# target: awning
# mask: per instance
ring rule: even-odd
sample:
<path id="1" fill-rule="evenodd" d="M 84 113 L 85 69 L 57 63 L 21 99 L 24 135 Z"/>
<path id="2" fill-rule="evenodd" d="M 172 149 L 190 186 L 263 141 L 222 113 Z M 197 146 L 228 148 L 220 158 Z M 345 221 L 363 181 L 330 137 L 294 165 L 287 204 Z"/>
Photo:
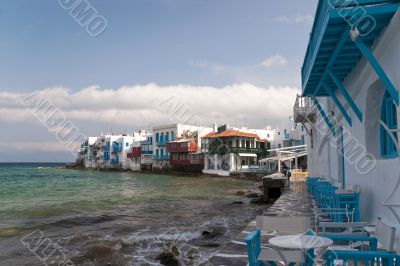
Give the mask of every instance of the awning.
<path id="1" fill-rule="evenodd" d="M 351 33 L 351 29 L 355 27 L 359 32 L 358 40 L 363 42 L 366 48 L 370 48 L 396 12 L 400 6 L 399 1 L 391 0 L 374 0 L 352 1 L 334 1 L 320 0 L 318 6 L 312 31 L 302 69 L 302 80 L 303 96 L 309 96 L 314 95 L 315 97 L 330 96 L 330 89 L 335 90 L 338 86 L 352 70 L 359 60 L 363 53 L 359 48 L 356 42 L 350 37 Z"/>
<path id="2" fill-rule="evenodd" d="M 238 153 L 239 157 L 257 157 L 257 154 L 249 153 Z"/>

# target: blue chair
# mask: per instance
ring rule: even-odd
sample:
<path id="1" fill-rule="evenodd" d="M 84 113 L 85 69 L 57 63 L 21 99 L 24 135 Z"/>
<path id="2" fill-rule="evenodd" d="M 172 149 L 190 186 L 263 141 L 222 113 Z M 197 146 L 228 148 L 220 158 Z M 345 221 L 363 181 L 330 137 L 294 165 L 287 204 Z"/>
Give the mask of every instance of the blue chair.
<path id="1" fill-rule="evenodd" d="M 304 255 L 304 252 L 300 250 L 283 250 L 275 249 L 270 246 L 261 246 L 261 231 L 262 230 L 258 229 L 248 234 L 244 239 L 247 249 L 249 266 L 264 266 L 266 261 L 272 265 L 277 265 L 276 262 L 283 262 L 287 265 L 293 265 L 297 263 L 301 265 L 308 266 L 312 266 L 314 261 L 314 250 L 308 250 Z M 311 234 L 309 231 L 307 234 Z"/>
<path id="2" fill-rule="evenodd" d="M 250 232 L 244 239 L 245 244 L 246 242 L 247 248 L 249 266 L 257 266 L 264 265 L 264 263 L 258 259 L 261 249 L 261 231 L 258 229 L 252 232 Z"/>
<path id="3" fill-rule="evenodd" d="M 337 259 L 343 261 L 343 265 L 348 265 L 349 261 L 354 266 L 360 265 L 367 266 L 374 266 L 374 265 L 378 266 L 382 265 L 383 266 L 394 266 L 399 264 L 400 260 L 400 256 L 389 252 L 375 251 L 358 251 L 340 250 L 336 251 L 332 250 L 328 250 L 324 255 L 324 260 L 325 266 L 334 266 Z"/>
<path id="4" fill-rule="evenodd" d="M 371 251 L 384 250 L 389 252 L 393 251 L 394 242 L 395 234 L 396 229 L 384 223 L 380 217 L 378 217 L 374 237 L 369 237 L 360 235 L 348 234 L 339 235 L 337 234 L 321 233 L 320 236 L 327 237 L 331 239 L 335 242 L 344 243 L 347 245 L 351 242 L 362 242 L 360 243 L 367 242 L 369 245 L 369 250 Z M 337 249 L 341 249 L 340 246 L 337 246 Z M 335 249 L 334 247 L 331 249 Z"/>

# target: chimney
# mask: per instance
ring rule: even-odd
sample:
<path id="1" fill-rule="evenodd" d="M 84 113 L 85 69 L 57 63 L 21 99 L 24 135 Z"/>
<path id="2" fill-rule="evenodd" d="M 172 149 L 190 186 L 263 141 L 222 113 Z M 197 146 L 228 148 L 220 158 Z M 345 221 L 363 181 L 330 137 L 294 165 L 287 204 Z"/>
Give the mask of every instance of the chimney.
<path id="1" fill-rule="evenodd" d="M 213 125 L 213 132 L 217 132 L 218 130 L 217 124 L 215 122 Z"/>

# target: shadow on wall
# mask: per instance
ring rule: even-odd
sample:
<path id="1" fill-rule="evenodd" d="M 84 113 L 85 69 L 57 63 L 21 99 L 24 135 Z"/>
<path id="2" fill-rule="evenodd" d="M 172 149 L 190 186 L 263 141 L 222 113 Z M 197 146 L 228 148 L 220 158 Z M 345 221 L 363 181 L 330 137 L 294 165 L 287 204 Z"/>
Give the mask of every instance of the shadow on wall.
<path id="1" fill-rule="evenodd" d="M 364 121 L 365 133 L 365 145 L 367 152 L 371 153 L 376 159 L 381 158 L 380 145 L 380 125 L 379 123 L 381 111 L 381 104 L 383 96 L 385 92 L 385 88 L 381 81 L 378 79 L 369 87 L 366 94 L 365 113 Z"/>

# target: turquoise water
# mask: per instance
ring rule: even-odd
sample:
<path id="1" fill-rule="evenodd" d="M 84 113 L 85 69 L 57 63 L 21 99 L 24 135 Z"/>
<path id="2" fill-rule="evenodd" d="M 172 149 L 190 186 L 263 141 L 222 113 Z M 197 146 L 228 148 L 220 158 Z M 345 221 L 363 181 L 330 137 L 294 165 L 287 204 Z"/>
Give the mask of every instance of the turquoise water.
<path id="1" fill-rule="evenodd" d="M 254 182 L 229 178 L 195 177 L 116 172 L 83 171 L 66 169 L 56 164 L 0 164 L 0 265 L 45 265 L 20 240 L 37 229 L 63 250 L 63 254 L 76 265 L 158 265 L 154 257 L 165 249 L 174 246 L 179 248 L 181 262 L 187 265 L 195 265 L 215 252 L 240 231 L 245 224 L 253 218 L 260 209 L 248 204 L 248 199 L 236 196 L 235 192 L 240 189 L 255 189 Z M 220 233 L 213 239 L 202 239 L 201 232 L 212 228 Z M 245 204 L 231 204 L 239 200 Z"/>

